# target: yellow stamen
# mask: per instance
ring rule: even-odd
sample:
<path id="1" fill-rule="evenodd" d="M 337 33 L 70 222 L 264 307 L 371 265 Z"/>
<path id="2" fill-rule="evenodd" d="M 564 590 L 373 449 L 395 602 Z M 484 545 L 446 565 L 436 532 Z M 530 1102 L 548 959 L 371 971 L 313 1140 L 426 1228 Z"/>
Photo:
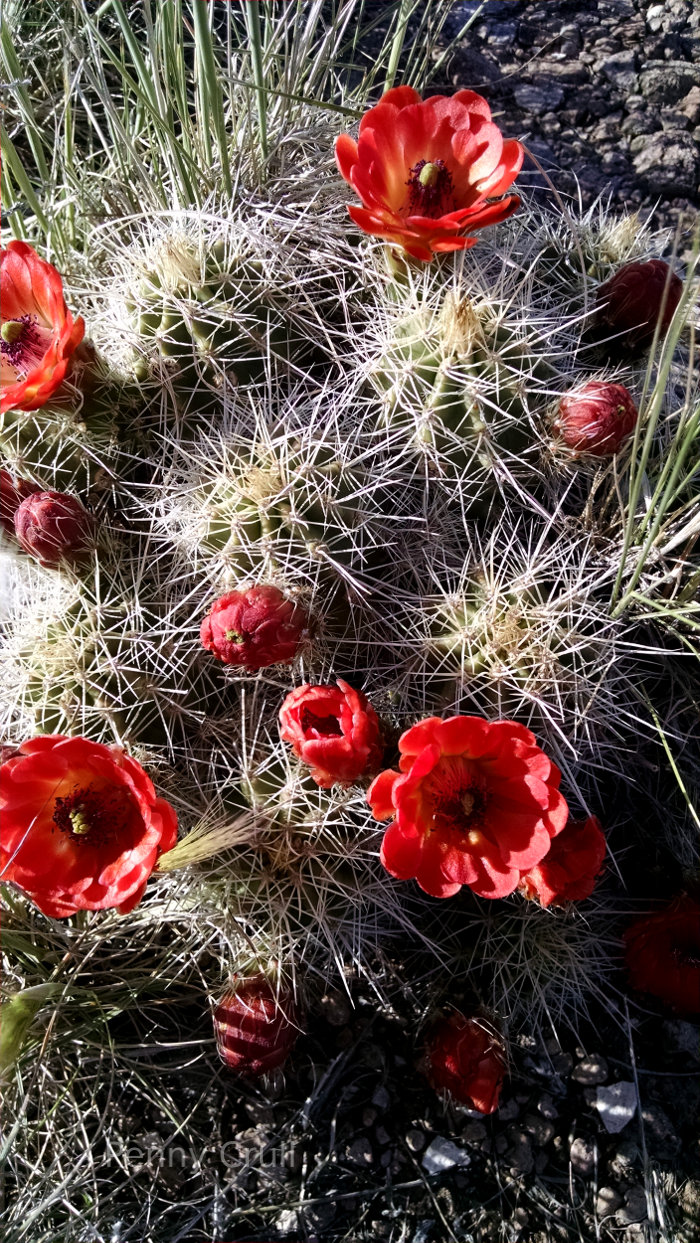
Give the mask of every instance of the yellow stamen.
<path id="1" fill-rule="evenodd" d="M 482 834 L 476 830 L 471 830 L 468 835 L 468 839 L 469 845 L 476 847 L 480 846 L 484 840 Z"/>

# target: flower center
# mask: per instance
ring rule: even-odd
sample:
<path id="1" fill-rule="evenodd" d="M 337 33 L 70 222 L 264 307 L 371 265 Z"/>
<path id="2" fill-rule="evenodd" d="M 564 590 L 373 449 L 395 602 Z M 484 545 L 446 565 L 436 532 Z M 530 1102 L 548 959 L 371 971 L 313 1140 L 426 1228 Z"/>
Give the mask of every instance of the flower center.
<path id="1" fill-rule="evenodd" d="M 406 183 L 409 188 L 409 201 L 408 206 L 410 215 L 420 215 L 434 218 L 443 215 L 446 210 L 454 209 L 453 187 L 452 176 L 443 160 L 432 161 L 421 160 L 410 169 L 410 177 Z"/>
<path id="2" fill-rule="evenodd" d="M 88 842 L 93 846 L 104 846 L 117 838 L 128 824 L 132 810 L 132 803 L 127 791 L 120 788 L 109 787 L 97 790 L 91 786 L 74 788 L 71 794 L 56 799 L 54 808 L 53 821 L 57 828 L 79 842 Z"/>
<path id="3" fill-rule="evenodd" d="M 310 734 L 320 737 L 342 736 L 342 729 L 338 719 L 335 715 L 319 716 L 308 708 L 304 708 L 301 715 L 301 726 L 305 735 Z"/>
<path id="4" fill-rule="evenodd" d="M 235 644 L 242 644 L 245 640 L 245 636 L 241 633 L 232 629 L 228 629 L 225 633 L 226 640 Z"/>
<path id="5" fill-rule="evenodd" d="M 473 770 L 473 766 L 458 758 L 450 758 L 442 761 L 427 783 L 426 789 L 433 827 L 441 831 L 454 831 L 471 846 L 477 847 L 483 842 L 482 826 L 487 800 L 487 794 L 482 785 L 478 773 Z"/>
<path id="6" fill-rule="evenodd" d="M 30 362 L 42 358 L 45 351 L 40 334 L 37 329 L 37 317 L 30 314 L 25 314 L 19 318 L 4 321 L 0 329 L 0 349 L 3 360 L 17 370 L 27 370 Z"/>

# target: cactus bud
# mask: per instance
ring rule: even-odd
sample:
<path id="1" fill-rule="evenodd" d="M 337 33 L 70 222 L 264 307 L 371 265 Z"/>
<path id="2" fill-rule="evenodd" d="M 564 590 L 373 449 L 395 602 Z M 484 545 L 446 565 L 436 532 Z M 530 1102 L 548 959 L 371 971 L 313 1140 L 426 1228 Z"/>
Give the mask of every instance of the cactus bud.
<path id="1" fill-rule="evenodd" d="M 15 513 L 14 522 L 16 536 L 23 549 L 38 559 L 41 565 L 51 567 L 58 566 L 62 560 L 77 560 L 88 550 L 94 538 L 93 521 L 78 499 L 71 494 L 54 491 L 35 492 L 22 501 Z"/>
<path id="2" fill-rule="evenodd" d="M 259 974 L 238 983 L 224 996 L 215 1009 L 213 1019 L 218 1051 L 223 1062 L 231 1069 L 241 1074 L 256 1078 L 282 1065 L 286 1060 L 298 1036 L 296 1009 L 292 995 L 287 990 L 276 993 L 266 975 Z"/>
<path id="3" fill-rule="evenodd" d="M 661 260 L 656 259 L 643 262 L 631 262 L 622 266 L 597 291 L 596 326 L 615 335 L 615 343 L 631 351 L 644 348 L 652 342 L 657 323 L 661 337 L 668 328 L 681 297 L 683 284 L 680 278 L 670 270 L 669 265 Z"/>
<path id="4" fill-rule="evenodd" d="M 553 426 L 565 444 L 575 451 L 601 457 L 615 454 L 635 427 L 638 417 L 638 410 L 630 393 L 623 385 L 593 379 L 562 398 Z"/>
<path id="5" fill-rule="evenodd" d="M 303 630 L 308 622 L 308 616 L 300 606 L 285 598 L 275 586 L 263 584 L 240 591 L 232 591 L 217 599 L 201 624 L 200 635 L 202 645 L 225 664 L 237 665 L 250 670 L 256 670 L 293 659 L 299 647 Z"/>
<path id="6" fill-rule="evenodd" d="M 350 784 L 368 773 L 376 771 L 381 761 L 384 747 L 378 718 L 365 696 L 339 678 L 336 686 L 306 684 L 295 689 L 285 699 L 279 712 L 281 739 L 291 744 L 295 754 L 310 766 L 312 779 L 322 788 L 330 788 L 334 783 Z"/>
<path id="7" fill-rule="evenodd" d="M 467 1017 L 456 1010 L 447 1018 L 441 1019 L 433 1028 L 428 1038 L 426 1074 L 435 1090 L 445 1089 L 456 1100 L 484 1114 L 490 1114 L 497 1108 L 506 1067 L 505 1048 L 498 1034 L 482 1020 Z"/>

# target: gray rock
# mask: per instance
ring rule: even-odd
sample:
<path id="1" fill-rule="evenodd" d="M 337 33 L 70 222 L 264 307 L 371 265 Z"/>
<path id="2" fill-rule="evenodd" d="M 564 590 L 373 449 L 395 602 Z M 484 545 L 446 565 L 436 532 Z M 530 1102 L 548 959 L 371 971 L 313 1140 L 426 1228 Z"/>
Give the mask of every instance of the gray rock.
<path id="1" fill-rule="evenodd" d="M 631 1140 L 621 1142 L 609 1162 L 609 1170 L 616 1178 L 631 1181 L 641 1162 L 641 1155 L 637 1143 Z"/>
<path id="2" fill-rule="evenodd" d="M 613 1214 L 623 1203 L 623 1197 L 615 1188 L 608 1186 L 604 1186 L 599 1189 L 596 1199 L 596 1213 L 599 1218 L 604 1218 Z"/>
<path id="3" fill-rule="evenodd" d="M 657 32 L 662 28 L 665 9 L 664 4 L 654 4 L 647 9 L 646 14 L 646 23 L 649 29 L 653 32 Z"/>
<path id="4" fill-rule="evenodd" d="M 371 1145 L 366 1137 L 362 1137 L 352 1142 L 347 1151 L 348 1160 L 355 1166 L 367 1168 L 371 1166 L 374 1162 L 374 1155 Z"/>
<path id="5" fill-rule="evenodd" d="M 275 1225 L 277 1232 L 283 1236 L 297 1233 L 299 1229 L 299 1219 L 297 1211 L 292 1209 L 285 1209 L 275 1221 Z"/>
<path id="6" fill-rule="evenodd" d="M 451 1141 L 443 1137 L 436 1137 L 428 1147 L 423 1155 L 422 1162 L 423 1167 L 429 1175 L 435 1175 L 458 1166 L 465 1166 L 471 1164 L 471 1156 Z"/>
<path id="7" fill-rule="evenodd" d="M 570 1144 L 569 1157 L 572 1167 L 577 1173 L 583 1176 L 589 1176 L 593 1171 L 596 1164 L 596 1147 L 593 1141 L 577 1136 Z"/>
<path id="8" fill-rule="evenodd" d="M 641 92 L 650 102 L 658 104 L 675 104 L 685 97 L 694 85 L 700 86 L 700 65 L 695 65 L 679 60 L 670 60 L 659 66 L 648 64 L 643 68 L 639 79 Z"/>
<path id="9" fill-rule="evenodd" d="M 602 1056 L 592 1055 L 581 1059 L 572 1071 L 572 1079 L 584 1085 L 596 1085 L 604 1083 L 608 1077 L 609 1071 L 607 1061 Z"/>
<path id="10" fill-rule="evenodd" d="M 372 1095 L 371 1102 L 375 1107 L 381 1111 L 388 1109 L 391 1103 L 391 1097 L 387 1089 L 382 1085 L 377 1088 Z"/>
<path id="11" fill-rule="evenodd" d="M 673 1050 L 690 1054 L 696 1059 L 700 1059 L 700 1027 L 696 1024 L 685 1020 L 675 1019 L 665 1021 L 663 1025 L 664 1040 L 668 1042 Z"/>
<path id="12" fill-rule="evenodd" d="M 552 1097 L 547 1093 L 543 1093 L 538 1100 L 537 1107 L 538 1112 L 545 1118 L 550 1120 L 555 1119 L 560 1115 Z"/>
<path id="13" fill-rule="evenodd" d="M 540 1147 L 544 1146 L 553 1138 L 556 1129 L 552 1122 L 537 1114 L 527 1113 L 523 1119 L 523 1126 L 526 1131 L 531 1134 L 536 1144 Z"/>
<path id="14" fill-rule="evenodd" d="M 556 1075 L 561 1076 L 568 1076 L 571 1072 L 573 1065 L 573 1056 L 569 1053 L 562 1052 L 554 1055 L 552 1058 L 552 1067 Z"/>
<path id="15" fill-rule="evenodd" d="M 615 1221 L 620 1226 L 627 1226 L 647 1220 L 647 1204 L 645 1190 L 639 1186 L 632 1186 L 625 1192 L 623 1206 L 615 1212 Z"/>
<path id="16" fill-rule="evenodd" d="M 598 1087 L 596 1093 L 596 1107 L 607 1132 L 611 1134 L 618 1134 L 633 1118 L 637 1108 L 637 1095 L 634 1083 L 630 1081 L 620 1081 L 610 1085 Z"/>
<path id="17" fill-rule="evenodd" d="M 469 1122 L 462 1128 L 461 1135 L 461 1139 L 467 1143 L 481 1144 L 487 1137 L 487 1129 L 483 1122 L 474 1120 Z"/>
<path id="18" fill-rule="evenodd" d="M 679 102 L 678 107 L 679 111 L 685 115 L 692 125 L 697 125 L 700 121 L 700 86 L 697 85 L 692 87 L 686 96 Z"/>
<path id="19" fill-rule="evenodd" d="M 555 83 L 541 82 L 537 84 L 521 83 L 514 87 L 514 96 L 517 106 L 525 110 L 536 114 L 552 110 L 558 107 L 564 99 L 564 93 L 563 88 Z"/>
<path id="20" fill-rule="evenodd" d="M 498 1108 L 497 1113 L 498 1119 L 503 1122 L 515 1120 L 519 1115 L 520 1110 L 516 1100 L 513 1097 Z"/>
<path id="21" fill-rule="evenodd" d="M 599 61 L 594 64 L 594 71 L 599 73 L 621 91 L 631 91 L 635 88 L 637 81 L 637 71 L 638 65 L 636 52 L 632 49 L 618 52 Z"/>
<path id="22" fill-rule="evenodd" d="M 632 141 L 631 150 L 639 143 L 633 162 L 636 173 L 653 193 L 661 192 L 673 195 L 692 195 L 696 193 L 700 176 L 700 157 L 697 144 L 691 135 L 683 131 L 655 133 L 647 141 L 640 137 Z"/>
<path id="23" fill-rule="evenodd" d="M 530 1173 L 534 1166 L 534 1156 L 530 1139 L 526 1131 L 516 1127 L 508 1127 L 508 1137 L 511 1142 L 505 1153 L 505 1159 L 512 1175 L 516 1177 Z"/>

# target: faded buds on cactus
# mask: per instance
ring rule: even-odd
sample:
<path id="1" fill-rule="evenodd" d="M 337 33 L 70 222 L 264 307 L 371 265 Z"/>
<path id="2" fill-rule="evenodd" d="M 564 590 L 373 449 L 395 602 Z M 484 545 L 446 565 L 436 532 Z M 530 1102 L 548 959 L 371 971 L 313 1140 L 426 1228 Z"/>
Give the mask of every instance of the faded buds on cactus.
<path id="1" fill-rule="evenodd" d="M 383 751 L 380 727 L 376 714 L 364 695 L 339 678 L 336 687 L 304 685 L 293 690 L 286 698 L 280 710 L 280 731 L 282 739 L 291 744 L 295 754 L 310 766 L 312 779 L 323 789 L 337 783 L 348 785 L 379 766 Z"/>
<path id="2" fill-rule="evenodd" d="M 610 344 L 632 351 L 642 349 L 651 344 L 658 324 L 659 335 L 663 336 L 671 321 L 681 298 L 683 285 L 681 280 L 663 260 L 654 259 L 643 262 L 630 262 L 618 269 L 597 291 L 596 328 L 615 335 Z"/>
<path id="3" fill-rule="evenodd" d="M 428 1036 L 426 1074 L 434 1089 L 448 1091 L 455 1100 L 484 1114 L 491 1114 L 498 1106 L 502 1086 L 507 1067 L 504 1044 L 497 1032 L 483 1020 L 454 1011 L 449 1017 L 441 1019 L 432 1029 Z"/>
<path id="4" fill-rule="evenodd" d="M 93 520 L 76 497 L 69 494 L 52 491 L 34 492 L 23 500 L 17 509 L 13 520 L 18 542 L 25 551 L 35 557 L 43 566 L 56 567 L 63 561 L 74 561 L 80 559 L 88 550 L 94 539 Z"/>
<path id="5" fill-rule="evenodd" d="M 240 591 L 232 591 L 216 600 L 201 624 L 200 636 L 203 646 L 225 664 L 236 665 L 252 671 L 292 660 L 297 653 L 308 618 L 305 612 L 300 606 L 285 598 L 278 588 L 262 583 Z"/>
<path id="6" fill-rule="evenodd" d="M 215 1008 L 213 1018 L 217 1047 L 222 1060 L 228 1068 L 252 1078 L 256 1078 L 281 1066 L 286 1060 L 299 1034 L 296 1009 L 292 994 L 287 990 L 275 991 L 269 979 L 263 973 L 235 983 Z"/>
<path id="7" fill-rule="evenodd" d="M 634 429 L 638 418 L 638 411 L 633 398 L 624 385 L 600 380 L 591 380 L 562 398 L 552 427 L 567 447 L 578 453 L 585 453 L 598 457 L 610 456 L 618 452 L 625 440 Z"/>

